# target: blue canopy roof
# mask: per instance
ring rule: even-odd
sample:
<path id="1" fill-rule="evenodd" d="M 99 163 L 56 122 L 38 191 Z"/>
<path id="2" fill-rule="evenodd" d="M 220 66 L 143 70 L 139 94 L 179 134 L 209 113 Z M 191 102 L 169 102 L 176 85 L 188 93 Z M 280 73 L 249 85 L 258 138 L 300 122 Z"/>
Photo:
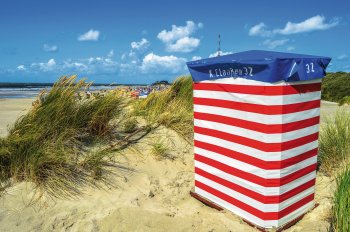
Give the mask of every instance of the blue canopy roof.
<path id="1" fill-rule="evenodd" d="M 323 78 L 326 74 L 325 70 L 332 58 L 326 57 L 287 53 L 257 50 L 251 50 L 217 57 L 187 62 L 187 65 L 192 76 L 194 82 L 199 82 L 205 80 L 209 80 L 232 77 L 233 78 L 239 77 L 259 81 L 272 83 L 280 81 L 292 82 L 297 81 L 302 81 Z"/>

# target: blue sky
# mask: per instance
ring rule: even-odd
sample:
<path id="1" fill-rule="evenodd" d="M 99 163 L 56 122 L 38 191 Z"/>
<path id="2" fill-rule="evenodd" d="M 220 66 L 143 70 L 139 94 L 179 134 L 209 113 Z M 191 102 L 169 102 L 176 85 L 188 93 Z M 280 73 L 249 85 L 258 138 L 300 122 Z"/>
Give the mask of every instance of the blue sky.
<path id="1" fill-rule="evenodd" d="M 223 54 L 255 49 L 289 52 L 329 56 L 333 59 L 327 71 L 350 71 L 350 2 L 337 0 L 329 1 L 260 1 L 256 0 L 234 1 L 137 1 L 133 0 L 125 1 L 88 0 L 82 1 L 53 0 L 49 1 L 1 0 L 0 8 L 0 82 L 52 82 L 62 75 L 78 74 L 81 78 L 85 77 L 97 83 L 151 83 L 156 80 L 172 80 L 181 74 L 188 74 L 185 62 L 194 59 L 206 58 L 215 55 L 217 48 L 217 35 L 221 33 L 221 49 Z"/>

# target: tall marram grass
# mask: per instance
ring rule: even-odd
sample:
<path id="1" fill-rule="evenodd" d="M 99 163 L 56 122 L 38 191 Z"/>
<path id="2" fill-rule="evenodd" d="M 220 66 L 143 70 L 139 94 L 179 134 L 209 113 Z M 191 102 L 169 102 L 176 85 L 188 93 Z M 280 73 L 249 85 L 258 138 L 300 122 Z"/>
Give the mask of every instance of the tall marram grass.
<path id="1" fill-rule="evenodd" d="M 332 216 L 331 221 L 331 231 L 341 232 L 350 231 L 350 214 L 349 216 L 350 208 L 350 165 L 346 169 L 337 176 L 336 181 L 337 185 L 333 200 Z"/>
<path id="2" fill-rule="evenodd" d="M 193 94 L 192 80 L 191 77 L 181 77 L 175 80 L 175 81 L 169 89 L 160 92 L 156 92 L 149 95 L 148 98 L 137 101 L 134 106 L 135 114 L 139 116 L 143 116 L 147 122 L 155 126 L 162 125 L 174 130 L 175 131 L 188 141 L 191 141 L 193 136 L 193 102 L 192 98 Z"/>
<path id="3" fill-rule="evenodd" d="M 10 130 L 8 136 L 0 140 L 0 182 L 3 189 L 9 182 L 28 181 L 34 183 L 36 187 L 44 189 L 53 195 L 67 197 L 80 193 L 79 187 L 92 184 L 94 179 L 103 178 L 102 174 L 109 160 L 107 153 L 91 153 L 88 148 L 89 142 L 103 138 L 112 130 L 111 121 L 120 114 L 123 108 L 123 100 L 115 94 L 110 93 L 103 97 L 80 100 L 75 96 L 88 85 L 82 81 L 76 81 L 76 76 L 61 78 L 43 98 L 40 102 L 36 105 L 25 115 L 17 120 Z"/>
<path id="4" fill-rule="evenodd" d="M 332 175 L 336 169 L 342 164 L 349 159 L 350 155 L 350 112 L 343 108 L 339 108 L 334 117 L 326 118 L 325 123 L 321 127 L 319 142 L 319 160 L 320 170 L 324 172 L 329 175 Z"/>

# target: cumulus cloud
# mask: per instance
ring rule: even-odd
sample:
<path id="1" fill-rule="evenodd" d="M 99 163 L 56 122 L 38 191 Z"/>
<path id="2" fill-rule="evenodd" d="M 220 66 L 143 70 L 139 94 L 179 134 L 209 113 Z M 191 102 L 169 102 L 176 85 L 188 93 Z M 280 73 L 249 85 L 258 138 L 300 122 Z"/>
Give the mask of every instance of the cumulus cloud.
<path id="1" fill-rule="evenodd" d="M 114 55 L 114 51 L 112 48 L 112 51 L 111 49 L 107 55 L 108 58 L 112 58 Z"/>
<path id="2" fill-rule="evenodd" d="M 175 74 L 183 72 L 185 72 L 186 59 L 185 58 L 177 57 L 172 55 L 168 56 L 160 56 L 153 53 L 149 53 L 143 58 L 141 66 L 141 71 L 145 73 L 171 73 Z"/>
<path id="3" fill-rule="evenodd" d="M 299 23 L 287 22 L 284 28 L 280 29 L 267 30 L 267 25 L 266 25 L 262 22 L 250 28 L 248 34 L 251 36 L 258 36 L 267 37 L 272 36 L 277 34 L 286 35 L 315 31 L 322 30 L 326 30 L 334 27 L 338 25 L 340 21 L 340 19 L 336 17 L 327 22 L 325 17 L 320 15 L 316 15 L 316 16 L 311 17 Z"/>
<path id="4" fill-rule="evenodd" d="M 232 54 L 233 52 L 228 51 L 230 52 L 228 52 L 220 51 L 220 56 Z M 218 51 L 215 52 L 209 55 L 209 58 L 216 57 L 218 56 Z"/>
<path id="5" fill-rule="evenodd" d="M 69 73 L 99 74 L 114 73 L 118 72 L 119 66 L 117 62 L 112 59 L 115 51 L 111 50 L 106 56 L 100 56 L 87 58 L 75 59 L 67 59 L 63 61 L 57 63 L 55 59 L 50 59 L 46 62 L 32 63 L 27 69 L 24 65 L 20 65 L 16 68 L 19 71 L 27 70 L 28 73 L 33 72 L 33 73 L 44 72 L 58 73 L 61 75 Z"/>
<path id="6" fill-rule="evenodd" d="M 26 69 L 27 68 L 23 65 L 19 65 L 17 68 L 17 70 L 21 71 L 25 71 Z"/>
<path id="7" fill-rule="evenodd" d="M 135 41 L 130 43 L 131 48 L 129 52 L 127 53 L 123 53 L 121 57 L 121 58 L 124 63 L 123 67 L 127 67 L 127 63 L 134 64 L 140 64 L 144 56 L 148 50 L 150 46 L 150 42 L 145 38 L 143 38 L 139 41 Z"/>
<path id="8" fill-rule="evenodd" d="M 202 59 L 202 57 L 200 56 L 193 56 L 191 60 L 194 61 Z"/>
<path id="9" fill-rule="evenodd" d="M 275 49 L 277 47 L 285 45 L 289 40 L 289 39 L 273 40 L 268 39 L 264 41 L 263 44 L 264 45 L 268 47 L 270 49 Z"/>
<path id="10" fill-rule="evenodd" d="M 266 29 L 268 27 L 265 25 L 266 24 L 262 22 L 258 24 L 249 29 L 248 35 L 249 34 L 251 36 L 260 36 L 267 37 L 272 35 L 272 32 Z"/>
<path id="11" fill-rule="evenodd" d="M 141 41 L 137 42 L 131 42 L 131 47 L 132 49 L 144 51 L 145 50 L 150 46 L 150 42 L 147 39 L 143 38 L 142 37 Z"/>
<path id="12" fill-rule="evenodd" d="M 44 44 L 43 46 L 43 50 L 47 52 L 57 52 L 58 50 L 58 46 L 56 45 L 52 45 Z"/>
<path id="13" fill-rule="evenodd" d="M 326 30 L 338 25 L 339 23 L 339 18 L 334 18 L 328 23 L 324 22 L 326 20 L 324 16 L 317 15 L 315 16 L 298 23 L 287 22 L 287 23 L 283 29 L 275 29 L 274 32 L 275 33 L 286 35 L 313 31 L 320 30 Z"/>
<path id="14" fill-rule="evenodd" d="M 194 51 L 200 44 L 200 40 L 197 38 L 191 37 L 192 34 L 199 29 L 203 27 L 203 26 L 202 22 L 197 24 L 192 21 L 187 21 L 185 26 L 180 26 L 172 25 L 172 29 L 168 31 L 166 30 L 162 30 L 162 31 L 158 33 L 157 38 L 163 42 L 166 46 L 166 50 L 169 52 L 183 52 L 185 53 Z"/>
<path id="15" fill-rule="evenodd" d="M 100 33 L 98 30 L 96 30 L 90 29 L 89 31 L 83 34 L 78 36 L 78 41 L 97 41 L 99 37 Z"/>
<path id="16" fill-rule="evenodd" d="M 196 49 L 200 44 L 200 40 L 196 38 L 190 37 L 185 37 L 178 40 L 173 44 L 168 44 L 167 47 L 167 51 L 170 52 L 190 52 Z"/>
<path id="17" fill-rule="evenodd" d="M 345 60 L 349 57 L 348 56 L 347 54 L 342 54 L 338 56 L 337 59 L 340 60 Z"/>
<path id="18" fill-rule="evenodd" d="M 46 72 L 51 71 L 55 69 L 56 63 L 55 59 L 51 58 L 53 59 L 49 59 L 48 62 L 32 63 L 30 66 L 31 70 L 37 71 L 41 71 Z"/>

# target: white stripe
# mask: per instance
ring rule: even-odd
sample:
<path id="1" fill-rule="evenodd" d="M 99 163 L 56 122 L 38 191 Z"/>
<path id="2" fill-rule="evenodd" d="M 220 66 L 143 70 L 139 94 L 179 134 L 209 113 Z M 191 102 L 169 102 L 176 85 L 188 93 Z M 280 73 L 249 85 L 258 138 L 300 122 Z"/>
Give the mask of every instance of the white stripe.
<path id="1" fill-rule="evenodd" d="M 279 212 L 310 195 L 310 194 L 314 193 L 315 188 L 314 186 L 309 188 L 298 194 L 282 202 L 273 204 L 265 204 L 258 201 L 245 195 L 233 190 L 211 180 L 197 174 L 195 176 L 195 180 L 196 180 L 208 186 L 240 201 L 263 212 Z"/>
<path id="2" fill-rule="evenodd" d="M 242 187 L 251 189 L 251 190 L 263 195 L 268 196 L 281 195 L 315 178 L 316 177 L 316 173 L 315 171 L 311 172 L 308 174 L 289 183 L 279 187 L 265 187 L 236 176 L 231 175 L 216 168 L 198 161 L 195 161 L 195 167 L 199 168 L 207 172 L 226 180 L 238 185 L 242 186 Z"/>
<path id="3" fill-rule="evenodd" d="M 299 103 L 316 100 L 320 100 L 321 95 L 320 91 L 305 93 L 301 94 L 283 95 L 273 96 L 259 95 L 245 94 L 229 92 L 221 91 L 198 90 L 194 90 L 194 97 L 216 99 L 232 101 L 245 103 L 249 103 L 263 105 L 283 105 Z"/>
<path id="4" fill-rule="evenodd" d="M 310 210 L 314 205 L 314 201 L 312 201 L 308 203 L 296 210 L 295 211 L 279 220 L 263 220 L 237 207 L 211 194 L 197 187 L 195 187 L 195 192 L 200 195 L 222 207 L 225 208 L 239 216 L 258 226 L 266 228 L 279 227 L 291 221 Z"/>
<path id="5" fill-rule="evenodd" d="M 291 70 L 290 69 L 289 77 L 291 77 L 293 71 L 295 66 L 296 66 L 296 62 L 294 62 L 294 63 Z"/>
<path id="6" fill-rule="evenodd" d="M 243 128 L 215 122 L 202 120 L 198 119 L 194 119 L 194 125 L 202 128 L 213 129 L 221 132 L 225 132 L 234 135 L 242 136 L 243 137 L 253 139 L 261 142 L 270 143 L 279 143 L 288 141 L 303 137 L 309 135 L 313 134 L 319 131 L 319 124 L 301 129 L 293 131 L 283 133 L 279 133 L 269 134 L 256 131 Z"/>
<path id="7" fill-rule="evenodd" d="M 290 158 L 301 154 L 305 152 L 313 149 L 318 147 L 318 140 L 305 144 L 301 146 L 280 152 L 267 152 L 263 151 L 247 146 L 217 138 L 211 136 L 194 133 L 194 139 L 196 140 L 222 147 L 248 155 L 262 160 L 269 161 L 278 161 Z"/>
<path id="8" fill-rule="evenodd" d="M 294 220 L 300 216 L 306 213 L 310 210 L 315 206 L 315 202 L 313 199 L 312 201 L 306 204 L 294 211 L 284 217 L 279 220 L 278 226 L 280 227 Z"/>
<path id="9" fill-rule="evenodd" d="M 310 118 L 315 117 L 320 115 L 320 108 L 316 108 L 309 110 L 294 113 L 277 115 L 269 115 L 250 112 L 231 109 L 221 107 L 201 105 L 196 105 L 195 103 L 194 108 L 194 112 L 214 114 L 234 118 L 255 122 L 265 124 L 282 124 L 299 121 Z"/>
<path id="10" fill-rule="evenodd" d="M 248 173 L 253 174 L 265 179 L 272 178 L 280 178 L 284 177 L 310 165 L 317 163 L 317 156 L 311 157 L 300 162 L 290 166 L 283 169 L 271 170 L 267 170 L 251 165 L 247 163 L 236 160 L 220 154 L 195 147 L 194 149 L 195 153 L 222 163 L 232 167 Z"/>
<path id="11" fill-rule="evenodd" d="M 243 78 L 233 78 L 227 77 L 229 78 L 224 78 L 212 80 L 201 81 L 200 83 L 209 83 L 228 84 L 247 85 L 269 86 L 278 86 L 295 85 L 308 84 L 315 83 L 319 83 L 323 80 L 322 79 L 318 79 L 303 81 L 289 82 L 281 81 L 273 83 L 263 82 L 249 79 Z"/>

